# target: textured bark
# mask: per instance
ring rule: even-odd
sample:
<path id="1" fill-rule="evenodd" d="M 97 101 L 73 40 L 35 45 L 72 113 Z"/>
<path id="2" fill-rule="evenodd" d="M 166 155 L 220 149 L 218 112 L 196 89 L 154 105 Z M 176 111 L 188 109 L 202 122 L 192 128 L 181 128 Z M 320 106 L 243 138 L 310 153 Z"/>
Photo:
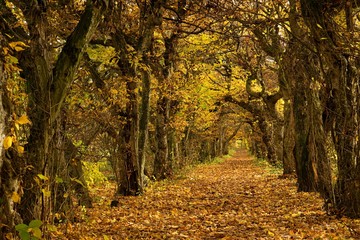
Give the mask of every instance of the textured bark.
<path id="1" fill-rule="evenodd" d="M 118 142 L 125 145 L 120 147 L 124 150 L 122 169 L 118 171 L 122 173 L 118 185 L 118 193 L 124 195 L 137 195 L 142 193 L 144 180 L 145 150 L 147 140 L 149 116 L 150 92 L 151 85 L 150 74 L 147 69 L 138 70 L 136 64 L 133 64 L 132 53 L 128 52 L 127 45 L 131 45 L 135 49 L 137 59 L 144 65 L 148 65 L 149 61 L 148 56 L 152 43 L 153 35 L 156 27 L 162 24 L 162 7 L 167 1 L 155 0 L 150 3 L 142 3 L 137 6 L 140 7 L 139 28 L 136 36 L 127 36 L 119 27 L 114 36 L 114 47 L 118 50 L 120 59 L 118 64 L 127 82 L 127 90 L 129 102 L 126 107 L 126 122 L 121 131 L 121 135 L 124 139 Z M 142 90 L 140 96 L 137 92 L 140 85 L 140 81 Z M 139 82 L 138 75 L 141 76 Z M 132 39 L 131 43 L 128 39 Z"/>
<path id="2" fill-rule="evenodd" d="M 201 162 L 206 162 L 211 160 L 211 148 L 210 144 L 208 140 L 203 140 L 201 143 L 200 149 L 199 160 Z"/>
<path id="3" fill-rule="evenodd" d="M 139 169 L 139 178 L 140 192 L 143 193 L 144 184 L 145 172 L 144 174 L 145 166 L 145 151 L 146 145 L 148 138 L 148 127 L 150 111 L 150 100 L 151 84 L 150 73 L 147 71 L 142 71 L 142 85 L 141 100 L 141 104 L 139 120 L 139 145 L 138 143 L 139 149 L 138 163 Z"/>
<path id="4" fill-rule="evenodd" d="M 168 172 L 168 162 L 167 164 L 168 159 L 169 149 L 168 144 L 167 127 L 169 106 L 169 102 L 166 96 L 158 100 L 157 106 L 156 127 L 156 131 L 155 135 L 156 139 L 156 146 L 157 144 L 154 162 L 154 176 L 158 179 L 166 179 Z"/>
<path id="5" fill-rule="evenodd" d="M 59 134 L 56 130 L 56 123 L 59 117 L 67 91 L 77 69 L 84 49 L 91 38 L 97 26 L 106 7 L 104 2 L 88 1 L 87 6 L 77 26 L 67 40 L 55 64 L 53 70 L 47 39 L 47 14 L 43 12 L 39 12 L 40 9 L 33 0 L 30 7 L 25 4 L 23 11 L 28 24 L 31 40 L 29 44 L 29 48 L 23 52 L 19 62 L 23 70 L 22 75 L 29 83 L 30 103 L 30 117 L 32 122 L 32 126 L 30 132 L 29 143 L 26 150 L 28 155 L 26 164 L 33 167 L 27 170 L 24 180 L 24 192 L 23 201 L 19 209 L 24 222 L 28 222 L 34 219 L 45 219 L 49 213 L 50 199 L 41 192 L 41 187 L 35 180 L 39 174 L 52 174 L 52 169 L 55 163 L 64 166 L 53 158 L 57 151 L 56 146 L 63 145 L 56 141 L 63 139 L 54 133 Z M 54 180 L 56 176 L 49 175 L 49 179 Z"/>
<path id="6" fill-rule="evenodd" d="M 116 168 L 117 178 L 117 194 L 126 196 L 131 195 L 136 195 L 140 193 L 140 184 L 138 163 L 138 156 L 139 112 L 139 103 L 138 96 L 136 92 L 138 88 L 138 79 L 136 79 L 136 70 L 130 59 L 130 54 L 126 48 L 127 44 L 126 37 L 120 29 L 113 34 L 114 41 L 113 46 L 119 53 L 119 58 L 118 65 L 126 82 L 126 90 L 128 99 L 125 110 L 125 123 L 121 128 L 119 134 L 115 138 L 117 142 L 118 153 L 117 158 L 113 161 Z"/>
<path id="7" fill-rule="evenodd" d="M 92 207 L 92 201 L 87 184 L 84 178 L 84 172 L 82 167 L 81 156 L 78 154 L 79 150 L 72 142 L 69 138 L 65 138 L 64 141 L 65 152 L 65 156 L 64 156 L 69 175 L 69 177 L 78 180 L 76 181 L 71 181 L 71 189 L 74 189 L 76 197 L 77 197 L 79 205 L 84 206 L 90 208 Z M 84 141 L 84 146 L 87 147 L 90 143 L 95 134 L 93 134 L 90 138 Z M 97 132 L 97 130 L 94 131 Z"/>
<path id="8" fill-rule="evenodd" d="M 279 84 L 284 97 L 285 102 L 284 111 L 284 126 L 283 149 L 283 156 L 284 174 L 290 174 L 296 171 L 295 156 L 295 126 L 294 103 L 294 96 L 296 92 L 296 88 L 295 86 L 296 82 L 295 77 L 299 72 L 294 72 L 293 67 L 297 65 L 298 58 L 296 55 L 297 48 L 302 45 L 297 42 L 297 38 L 302 38 L 303 34 L 304 34 L 298 23 L 298 12 L 296 2 L 295 0 L 290 0 L 289 2 L 290 6 L 289 17 L 290 26 L 292 34 L 290 37 L 289 43 L 287 47 L 279 64 L 280 68 L 279 75 Z"/>
<path id="9" fill-rule="evenodd" d="M 48 82 L 51 77 L 50 55 L 48 45 L 46 41 L 47 23 L 46 14 L 42 13 L 36 5 L 32 4 L 31 7 L 24 11 L 25 17 L 29 23 L 29 30 L 32 40 L 29 44 L 29 48 L 22 52 L 19 62 L 22 69 L 22 77 L 28 81 L 29 89 L 29 96 L 31 100 L 29 104 L 29 116 L 32 122 L 30 131 L 29 144 L 26 145 L 26 151 L 28 156 L 26 160 L 26 165 L 33 166 L 27 170 L 23 180 L 24 184 L 24 193 L 19 211 L 25 223 L 29 222 L 33 219 L 44 219 L 44 210 L 46 203 L 42 195 L 40 184 L 36 183 L 35 179 L 39 180 L 36 174 L 45 174 L 44 166 L 48 163 L 48 159 L 51 154 L 49 152 L 50 138 L 49 134 L 53 133 L 48 121 L 49 117 L 50 104 Z"/>
<path id="10" fill-rule="evenodd" d="M 4 61 L 3 56 L 0 52 L 0 224 L 0 239 L 5 239 L 6 233 L 13 231 L 15 225 L 21 221 L 14 207 L 18 204 L 13 201 L 12 196 L 13 192 L 19 193 L 21 191 L 20 184 L 20 168 L 19 163 L 21 160 L 17 158 L 16 152 L 11 149 L 5 150 L 3 147 L 4 138 L 10 133 L 10 125 L 8 121 L 10 114 L 9 114 L 12 107 L 7 94 L 6 85 L 6 80 L 4 68 Z M 5 47 L 6 42 L 2 35 L 0 33 L 0 48 Z"/>
<path id="11" fill-rule="evenodd" d="M 340 64 L 333 66 L 333 74 L 339 78 L 333 80 L 338 80 L 344 85 L 339 85 L 339 89 L 333 89 L 333 94 L 336 114 L 335 119 L 335 126 L 332 133 L 338 160 L 337 164 L 338 174 L 335 191 L 336 195 L 334 205 L 337 211 L 339 211 L 350 217 L 360 217 L 360 192 L 359 188 L 360 182 L 359 149 L 359 117 L 358 115 L 360 102 L 359 100 L 360 92 L 358 88 L 360 83 L 359 76 L 356 74 L 357 70 L 351 65 L 355 64 L 341 55 Z"/>
<path id="12" fill-rule="evenodd" d="M 127 83 L 127 90 L 129 101 L 126 107 L 126 111 L 127 115 L 126 122 L 121 131 L 122 131 L 119 137 L 124 138 L 119 141 L 121 144 L 120 148 L 123 148 L 124 158 L 123 164 L 121 172 L 121 177 L 118 188 L 118 193 L 125 196 L 134 195 L 139 195 L 141 190 L 140 183 L 139 174 L 141 174 L 139 170 L 138 159 L 138 145 L 139 127 L 139 123 L 138 96 L 136 92 L 137 86 L 137 82 L 129 79 Z"/>
<path id="13" fill-rule="evenodd" d="M 295 126 L 293 114 L 292 105 L 289 100 L 285 100 L 284 113 L 284 119 L 285 125 L 284 123 L 283 138 L 283 156 L 282 160 L 283 164 L 283 173 L 284 175 L 288 174 L 292 174 L 295 173 L 295 169 L 294 148 L 295 144 L 294 139 L 294 130 Z"/>
<path id="14" fill-rule="evenodd" d="M 174 157 L 172 153 L 176 143 L 174 142 L 175 138 L 173 137 L 168 123 L 171 115 L 175 114 L 177 110 L 171 109 L 171 101 L 169 97 L 172 93 L 165 86 L 170 83 L 173 72 L 173 68 L 175 61 L 176 48 L 179 36 L 178 32 L 180 28 L 179 23 L 186 13 L 185 7 L 186 5 L 186 1 L 182 0 L 178 1 L 177 12 L 177 16 L 178 20 L 169 37 L 164 38 L 165 50 L 163 54 L 164 62 L 164 67 L 159 64 L 155 65 L 153 70 L 157 72 L 157 76 L 159 84 L 163 88 L 160 88 L 160 97 L 157 102 L 155 126 L 156 132 L 157 147 L 154 162 L 154 176 L 158 179 L 163 179 L 172 174 L 172 170 Z"/>
<path id="15" fill-rule="evenodd" d="M 293 104 L 293 108 L 295 132 L 295 142 L 294 155 L 296 163 L 296 171 L 298 179 L 298 191 L 317 191 L 321 193 L 325 199 L 329 198 L 332 191 L 331 180 L 330 163 L 327 156 L 326 145 L 326 141 L 327 135 L 324 129 L 322 116 L 324 111 L 321 94 L 323 94 L 319 85 L 324 80 L 319 71 L 318 59 L 316 55 L 301 47 L 301 45 L 294 45 L 292 58 L 297 60 L 292 61 L 288 67 L 286 75 L 289 81 L 293 82 L 295 91 L 293 91 L 294 96 L 292 100 Z"/>
<path id="16" fill-rule="evenodd" d="M 311 38 L 303 37 L 308 35 L 307 29 L 301 29 L 296 19 L 296 1 L 290 1 L 291 7 L 290 24 L 296 38 L 301 40 L 292 50 L 296 54 L 291 57 L 298 60 L 291 65 L 297 67 L 286 75 L 295 82 L 293 108 L 295 120 L 295 133 L 296 137 L 295 154 L 297 165 L 297 170 L 299 185 L 299 190 L 311 191 L 315 190 L 320 192 L 324 199 L 327 201 L 335 202 L 335 198 L 331 178 L 332 174 L 330 166 L 329 155 L 327 142 L 330 126 L 334 126 L 333 119 L 347 119 L 341 125 L 342 127 L 348 123 L 346 127 L 350 133 L 345 136 L 354 136 L 352 130 L 355 124 L 351 121 L 351 117 L 347 118 L 346 113 L 351 107 L 344 102 L 347 98 L 337 96 L 338 87 L 347 85 L 345 78 L 341 78 L 341 68 L 347 68 L 346 64 L 342 64 L 341 49 L 335 46 L 337 39 L 331 26 L 335 26 L 335 22 L 331 22 L 332 14 L 324 13 L 334 7 L 319 1 L 314 1 L 302 0 L 301 3 L 301 9 L 306 25 L 309 27 Z M 334 137 L 334 145 L 342 149 L 346 145 L 346 153 L 351 152 L 352 146 L 344 142 L 342 144 L 338 142 L 344 135 Z M 331 134 L 334 135 L 340 133 L 339 129 Z M 343 157 L 338 152 L 337 156 L 339 160 Z M 353 156 L 346 155 L 346 159 L 351 159 Z M 353 89 L 349 84 L 347 89 Z M 337 97 L 340 102 L 336 102 Z"/>
<path id="17" fill-rule="evenodd" d="M 49 148 L 49 154 L 51 154 L 48 159 L 46 163 L 49 167 L 45 166 L 44 170 L 43 175 L 48 176 L 53 180 L 47 184 L 47 182 L 41 187 L 47 191 L 51 192 L 50 196 L 43 195 L 42 198 L 44 202 L 42 211 L 46 220 L 52 221 L 52 219 L 49 219 L 47 215 L 52 212 L 62 215 L 62 218 L 67 218 L 71 220 L 73 219 L 72 205 L 71 196 L 71 182 L 68 170 L 68 166 L 70 162 L 66 159 L 64 150 L 66 146 L 66 143 L 64 139 L 64 133 L 65 128 L 60 115 L 52 126 L 54 133 L 52 137 Z M 58 181 L 60 177 L 61 181 Z M 54 220 L 60 220 L 55 218 Z"/>
<path id="18" fill-rule="evenodd" d="M 269 163 L 275 165 L 277 162 L 277 158 L 274 145 L 274 140 L 269 128 L 270 128 L 267 122 L 263 117 L 259 116 L 258 119 L 258 123 L 260 131 L 261 129 L 262 135 L 262 141 L 264 144 L 266 148 L 266 157 Z"/>
<path id="19" fill-rule="evenodd" d="M 0 213 L 0 222 L 6 225 L 11 229 L 14 225 L 13 219 L 10 206 L 9 197 L 5 194 L 6 188 L 4 182 L 5 181 L 2 176 L 4 176 L 4 168 L 3 170 L 4 164 L 5 152 L 3 147 L 0 147 L 0 192 L 1 196 Z M 2 146 L 5 138 L 5 129 L 6 125 L 5 123 L 5 119 L 7 115 L 3 107 L 3 96 L 5 81 L 3 70 L 3 59 L 0 59 L 0 146 Z M 2 227 L 0 229 L 0 238 L 5 238 L 6 229 Z M 1 39 L 0 40 L 0 46 L 2 49 L 4 44 L 2 40 L 2 36 L 0 35 Z"/>
<path id="20" fill-rule="evenodd" d="M 309 139 L 310 123 L 308 105 L 309 101 L 307 92 L 308 86 L 307 76 L 297 76 L 291 80 L 296 81 L 296 92 L 294 93 L 293 106 L 294 115 L 295 123 L 295 144 L 294 153 L 296 164 L 296 168 L 298 188 L 299 191 L 316 191 L 316 184 L 314 178 L 314 166 L 309 158 L 309 145 L 308 147 Z M 301 73 L 305 71 L 304 65 L 299 62 L 297 66 L 296 72 Z"/>

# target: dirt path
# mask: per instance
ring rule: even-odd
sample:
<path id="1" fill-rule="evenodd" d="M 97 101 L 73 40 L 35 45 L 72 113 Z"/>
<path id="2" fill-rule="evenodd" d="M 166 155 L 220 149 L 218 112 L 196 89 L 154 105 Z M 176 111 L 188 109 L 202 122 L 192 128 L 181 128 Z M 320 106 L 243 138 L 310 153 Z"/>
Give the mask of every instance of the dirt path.
<path id="1" fill-rule="evenodd" d="M 95 209 L 88 209 L 79 216 L 80 222 L 69 226 L 63 237 L 69 239 L 359 239 L 359 221 L 344 218 L 338 219 L 326 215 L 321 209 L 322 201 L 314 194 L 296 192 L 295 179 L 279 179 L 278 175 L 270 174 L 269 171 L 255 165 L 250 156 L 244 151 L 238 151 L 234 156 L 219 164 L 213 165 L 203 165 L 194 169 L 181 179 L 156 183 L 148 190 L 144 196 L 121 198 L 119 208 L 109 208 L 110 197 L 106 198 L 98 197 L 94 199 L 97 201 Z"/>

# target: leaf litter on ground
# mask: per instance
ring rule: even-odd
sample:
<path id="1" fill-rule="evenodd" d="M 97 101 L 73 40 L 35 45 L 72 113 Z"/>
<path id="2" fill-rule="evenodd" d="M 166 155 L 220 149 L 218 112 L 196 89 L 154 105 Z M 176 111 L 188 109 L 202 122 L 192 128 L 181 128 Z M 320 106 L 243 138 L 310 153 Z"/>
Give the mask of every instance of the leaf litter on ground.
<path id="1" fill-rule="evenodd" d="M 111 208 L 110 203 L 114 190 L 109 185 L 93 192 L 95 201 L 94 208 L 88 209 L 81 208 L 77 213 L 78 222 L 60 225 L 57 232 L 53 234 L 54 239 L 79 239 L 83 240 L 92 239 L 116 240 L 121 239 L 360 239 L 360 221 L 343 217 L 328 216 L 322 208 L 323 202 L 317 193 L 309 193 L 297 192 L 295 178 L 281 178 L 267 169 L 255 163 L 254 159 L 245 150 L 239 150 L 233 156 L 218 164 L 200 165 L 187 172 L 186 176 L 176 179 L 153 183 L 142 196 L 132 197 L 119 197 L 119 207 Z"/>

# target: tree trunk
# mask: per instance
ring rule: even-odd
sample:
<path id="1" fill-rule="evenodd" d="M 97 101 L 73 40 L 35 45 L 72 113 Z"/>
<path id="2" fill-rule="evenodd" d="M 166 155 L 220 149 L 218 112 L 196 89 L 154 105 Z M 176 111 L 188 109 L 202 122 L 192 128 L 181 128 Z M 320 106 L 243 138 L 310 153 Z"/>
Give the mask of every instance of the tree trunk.
<path id="1" fill-rule="evenodd" d="M 293 107 L 295 122 L 295 153 L 296 167 L 298 179 L 298 191 L 318 191 L 327 200 L 330 196 L 332 191 L 331 180 L 330 163 L 327 156 L 326 145 L 326 134 L 324 130 L 322 116 L 324 111 L 320 96 L 321 93 L 319 85 L 323 80 L 321 76 L 318 72 L 317 57 L 310 53 L 306 54 L 304 50 L 302 55 L 296 58 L 299 60 L 293 70 L 294 72 L 301 73 L 297 76 L 293 76 L 293 81 L 295 81 L 295 94 L 293 102 Z"/>
<path id="2" fill-rule="evenodd" d="M 335 202 L 335 208 L 350 217 L 360 217 L 360 191 L 359 187 L 360 183 L 360 164 L 358 163 L 359 155 L 359 124 L 358 126 L 359 118 L 358 113 L 360 109 L 359 97 L 360 93 L 358 87 L 360 83 L 359 78 L 355 71 L 358 71 L 350 65 L 352 63 L 343 56 L 339 64 L 333 67 L 335 74 L 343 84 L 338 89 L 334 89 L 333 92 L 336 116 L 335 115 L 336 123 L 333 132 L 335 147 L 337 153 L 338 161 L 337 165 L 338 171 L 338 176 L 335 189 L 336 193 Z"/>
<path id="3" fill-rule="evenodd" d="M 264 118 L 259 116 L 258 119 L 258 123 L 260 131 L 261 129 L 262 135 L 262 141 L 264 144 L 266 148 L 266 156 L 267 160 L 270 164 L 275 165 L 277 162 L 277 158 L 274 146 L 274 142 L 272 136 L 272 135 L 269 131 L 269 127 L 267 122 Z"/>
<path id="4" fill-rule="evenodd" d="M 52 137 L 49 148 L 50 149 L 49 154 L 51 154 L 48 159 L 48 162 L 46 163 L 49 167 L 45 166 L 43 176 L 49 176 L 50 181 L 44 181 L 41 186 L 43 193 L 42 198 L 44 202 L 44 218 L 50 222 L 53 219 L 48 219 L 48 213 L 59 213 L 61 220 L 66 218 L 72 220 L 73 218 L 71 195 L 71 180 L 69 174 L 69 169 L 68 167 L 70 163 L 69 159 L 65 159 L 65 150 L 64 152 L 66 142 L 64 139 L 64 135 L 65 127 L 61 118 L 64 116 L 59 116 L 53 126 L 54 135 Z M 54 220 L 60 220 L 55 218 Z"/>
<path id="5" fill-rule="evenodd" d="M 224 149 L 223 155 L 225 155 L 229 154 L 229 145 L 231 140 L 236 136 L 242 125 L 243 124 L 239 124 L 233 131 L 231 135 L 227 137 L 228 138 L 224 141 L 223 145 L 224 145 L 223 149 Z"/>
<path id="6" fill-rule="evenodd" d="M 84 173 L 80 156 L 78 154 L 78 147 L 76 147 L 70 139 L 65 137 L 64 142 L 65 146 L 65 160 L 70 179 L 74 179 L 74 181 L 71 181 L 71 189 L 73 189 L 78 200 L 78 204 L 85 207 L 90 208 L 92 207 L 92 201 L 87 184 L 84 178 Z M 87 147 L 90 143 L 90 141 L 85 141 L 84 144 Z"/>
<path id="7" fill-rule="evenodd" d="M 158 100 L 157 106 L 156 127 L 155 131 L 156 137 L 156 142 L 157 144 L 155 157 L 154 162 L 154 175 L 158 180 L 165 179 L 168 173 L 168 168 L 167 164 L 169 151 L 168 145 L 167 132 L 168 114 L 169 110 L 169 101 L 167 97 L 163 97 Z"/>
<path id="8" fill-rule="evenodd" d="M 14 226 L 21 221 L 19 214 L 16 212 L 15 207 L 18 203 L 12 198 L 13 194 L 21 194 L 20 178 L 21 168 L 20 164 L 23 160 L 19 158 L 16 152 L 11 147 L 7 150 L 3 147 L 5 137 L 10 135 L 11 131 L 10 118 L 10 114 L 12 106 L 6 88 L 7 79 L 4 77 L 10 73 L 5 74 L 4 65 L 4 61 L 2 54 L 0 57 L 0 239 L 6 239 L 6 234 L 10 232 L 14 231 Z M 0 49 L 6 45 L 7 45 L 0 33 Z"/>
<path id="9" fill-rule="evenodd" d="M 139 139 L 138 148 L 139 154 L 138 158 L 139 176 L 139 190 L 141 194 L 143 192 L 144 184 L 145 157 L 146 145 L 148 137 L 148 127 L 150 111 L 150 94 L 151 84 L 150 73 L 147 71 L 142 71 L 142 80 L 141 103 L 141 107 L 139 123 Z"/>
<path id="10" fill-rule="evenodd" d="M 208 140 L 203 140 L 201 143 L 200 147 L 199 160 L 199 161 L 203 163 L 206 162 L 210 161 L 211 159 L 211 154 L 210 154 L 211 152 L 210 145 Z"/>
<path id="11" fill-rule="evenodd" d="M 155 0 L 150 3 L 145 2 L 138 5 L 140 9 L 139 27 L 135 42 L 127 43 L 125 33 L 120 29 L 114 34 L 115 44 L 115 48 L 120 52 L 120 60 L 118 64 L 124 75 L 127 79 L 127 90 L 129 101 L 126 108 L 126 113 L 127 117 L 125 125 L 122 129 L 121 136 L 124 136 L 124 167 L 122 177 L 119 183 L 118 193 L 125 195 L 137 195 L 142 193 L 143 189 L 143 183 L 145 160 L 145 149 L 147 138 L 147 130 L 149 118 L 150 90 L 150 74 L 146 68 L 148 65 L 148 56 L 152 41 L 153 36 L 156 26 L 161 25 L 162 21 L 162 6 L 166 1 Z M 132 53 L 128 53 L 127 45 L 132 45 L 136 52 L 136 57 L 143 66 L 147 66 L 143 70 L 139 71 L 143 85 L 140 106 L 139 103 L 137 76 L 137 65 L 133 64 Z"/>
<path id="12" fill-rule="evenodd" d="M 295 80 L 296 84 L 296 91 L 294 94 L 293 106 L 295 123 L 295 143 L 294 154 L 296 166 L 297 181 L 298 185 L 298 190 L 307 192 L 312 191 L 316 191 L 316 187 L 314 177 L 314 166 L 309 158 L 309 149 L 308 145 L 309 141 L 309 136 L 310 120 L 308 114 L 308 107 L 307 103 L 311 100 L 307 98 L 307 94 L 306 90 L 308 86 L 306 83 L 306 77 L 302 78 L 299 77 Z M 295 72 L 304 72 L 306 68 L 298 68 Z"/>
<path id="13" fill-rule="evenodd" d="M 41 177 L 51 172 L 54 154 L 57 150 L 53 148 L 58 144 L 54 138 L 56 130 L 56 122 L 59 117 L 67 91 L 77 69 L 84 49 L 91 38 L 97 26 L 106 7 L 104 2 L 100 3 L 96 1 L 88 1 L 86 8 L 77 26 L 67 40 L 52 70 L 51 66 L 52 60 L 48 51 L 49 47 L 46 34 L 48 25 L 47 27 L 46 13 L 40 12 L 37 3 L 32 2 L 31 8 L 25 5 L 23 11 L 28 23 L 28 26 L 31 38 L 28 49 L 23 52 L 19 62 L 23 70 L 22 75 L 29 82 L 30 103 L 30 116 L 32 123 L 29 140 L 27 147 L 27 160 L 26 165 L 29 166 L 24 179 L 24 192 L 23 201 L 19 209 L 24 222 L 29 222 L 34 219 L 39 219 L 44 220 L 48 214 L 46 206 L 52 205 L 47 202 L 49 200 L 43 190 L 46 186 Z M 55 181 L 55 176 L 47 176 L 51 181 Z"/>
<path id="14" fill-rule="evenodd" d="M 169 125 L 169 119 L 171 114 L 175 114 L 175 111 L 171 111 L 171 101 L 168 96 L 172 93 L 168 90 L 166 85 L 170 83 L 173 72 L 173 66 L 175 63 L 175 59 L 176 47 L 178 39 L 179 22 L 177 20 L 175 28 L 171 33 L 170 36 L 164 39 L 165 49 L 163 54 L 164 62 L 164 67 L 160 64 L 155 65 L 155 71 L 158 71 L 158 83 L 160 87 L 159 98 L 157 102 L 156 114 L 155 131 L 157 143 L 157 150 L 154 161 L 154 176 L 158 179 L 164 179 L 172 174 L 173 148 L 173 136 L 171 136 Z M 186 1 L 178 1 L 177 17 L 179 21 L 184 17 L 186 10 L 185 12 Z"/>
<path id="15" fill-rule="evenodd" d="M 285 101 L 284 112 L 284 119 L 285 125 L 284 123 L 283 138 L 283 173 L 284 175 L 289 174 L 291 174 L 295 173 L 295 169 L 294 148 L 294 144 L 295 146 L 294 137 L 294 119 L 293 114 L 292 103 L 290 103 L 290 100 L 286 100 L 288 101 Z"/>
<path id="16" fill-rule="evenodd" d="M 139 123 L 138 96 L 136 92 L 137 88 L 137 82 L 132 79 L 128 79 L 127 84 L 127 91 L 129 99 L 129 102 L 127 103 L 126 110 L 127 115 L 126 122 L 122 129 L 119 137 L 123 139 L 121 148 L 123 148 L 124 157 L 123 168 L 120 181 L 118 188 L 118 193 L 125 196 L 131 196 L 139 195 L 141 189 L 139 180 L 139 176 L 140 172 L 138 163 L 138 145 L 139 127 Z"/>
<path id="17" fill-rule="evenodd" d="M 326 86 L 326 95 L 322 96 L 326 105 L 326 110 L 323 117 L 326 123 L 325 127 L 332 126 L 331 131 L 337 155 L 337 169 L 338 175 L 335 190 L 335 197 L 330 194 L 330 199 L 337 212 L 352 217 L 360 217 L 360 192 L 359 187 L 360 183 L 358 158 L 359 158 L 359 102 L 360 91 L 358 87 L 360 82 L 357 69 L 359 66 L 359 57 L 355 54 L 351 54 L 350 50 L 346 47 L 348 43 L 353 41 L 352 37 L 353 23 L 351 13 L 351 3 L 345 5 L 346 14 L 347 34 L 340 34 L 335 14 L 329 14 L 337 10 L 335 5 L 327 6 L 323 1 L 317 2 L 309 0 L 302 0 L 301 3 L 302 14 L 313 38 L 313 46 L 320 58 L 322 68 L 318 68 L 318 72 L 324 75 Z M 327 170 L 325 165 L 324 171 Z"/>
<path id="18" fill-rule="evenodd" d="M 175 162 L 176 158 L 176 147 L 177 143 L 176 142 L 175 131 L 172 130 L 167 132 L 168 136 L 167 138 L 168 142 L 168 176 L 172 176 L 173 174 L 173 170 L 176 164 Z"/>

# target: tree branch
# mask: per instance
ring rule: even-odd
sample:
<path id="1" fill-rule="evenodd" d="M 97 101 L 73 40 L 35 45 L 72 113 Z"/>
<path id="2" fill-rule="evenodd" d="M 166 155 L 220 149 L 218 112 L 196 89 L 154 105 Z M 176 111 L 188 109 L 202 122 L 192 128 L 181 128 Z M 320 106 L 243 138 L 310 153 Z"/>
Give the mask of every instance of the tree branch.
<path id="1" fill-rule="evenodd" d="M 51 113 L 51 123 L 59 115 L 61 107 L 66 95 L 66 92 L 74 76 L 77 69 L 84 50 L 86 46 L 89 42 L 97 27 L 101 20 L 102 16 L 106 9 L 107 4 L 100 3 L 95 0 L 93 1 L 89 1 L 83 14 L 77 26 L 67 40 L 65 45 L 60 54 L 53 71 L 53 81 L 50 88 L 51 94 L 51 102 L 52 106 Z"/>

